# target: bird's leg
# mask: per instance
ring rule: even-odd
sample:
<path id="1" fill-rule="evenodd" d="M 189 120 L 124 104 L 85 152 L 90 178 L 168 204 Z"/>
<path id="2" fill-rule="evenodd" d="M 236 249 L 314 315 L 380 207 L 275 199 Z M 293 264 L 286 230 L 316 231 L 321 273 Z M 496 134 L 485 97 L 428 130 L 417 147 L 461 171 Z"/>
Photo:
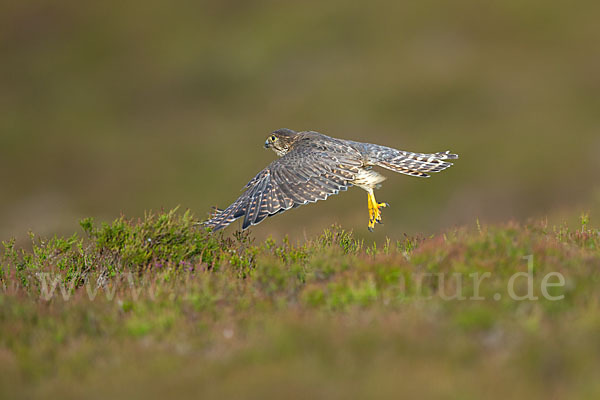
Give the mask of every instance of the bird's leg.
<path id="1" fill-rule="evenodd" d="M 373 203 L 371 197 L 372 197 L 371 193 L 368 193 L 368 204 L 369 218 L 368 227 L 369 231 L 373 232 L 375 222 L 374 217 L 374 212 Z"/>
<path id="2" fill-rule="evenodd" d="M 369 222 L 368 227 L 370 231 L 374 230 L 375 223 L 382 223 L 381 216 L 381 212 L 380 208 L 384 208 L 390 205 L 387 203 L 378 203 L 376 200 L 372 189 L 368 191 Z"/>

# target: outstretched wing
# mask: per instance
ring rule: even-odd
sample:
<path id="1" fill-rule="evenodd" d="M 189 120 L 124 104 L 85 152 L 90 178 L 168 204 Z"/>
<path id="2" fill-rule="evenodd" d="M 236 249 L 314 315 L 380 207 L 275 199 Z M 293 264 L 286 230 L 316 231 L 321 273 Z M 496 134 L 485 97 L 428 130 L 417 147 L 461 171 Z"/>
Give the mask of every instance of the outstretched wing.
<path id="1" fill-rule="evenodd" d="M 267 217 L 301 205 L 325 199 L 329 196 L 345 190 L 352 185 L 351 182 L 356 176 L 363 163 L 358 152 L 340 142 L 323 144 L 306 142 L 295 146 L 290 152 L 273 162 L 253 178 L 246 186 L 245 192 L 232 204 L 224 210 L 219 210 L 205 224 L 215 231 L 225 227 L 238 218 L 244 217 L 242 229 L 257 224 Z"/>

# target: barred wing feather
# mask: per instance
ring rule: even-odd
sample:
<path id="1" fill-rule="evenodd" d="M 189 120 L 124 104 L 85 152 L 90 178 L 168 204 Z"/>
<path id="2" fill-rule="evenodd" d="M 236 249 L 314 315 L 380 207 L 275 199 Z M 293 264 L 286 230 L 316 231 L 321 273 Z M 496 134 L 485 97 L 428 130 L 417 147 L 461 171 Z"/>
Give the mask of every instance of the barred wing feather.
<path id="1" fill-rule="evenodd" d="M 315 151 L 315 148 L 306 146 L 294 149 L 287 154 L 273 162 L 258 174 L 246 185 L 244 193 L 232 204 L 224 210 L 218 210 L 205 224 L 215 231 L 225 227 L 237 219 L 243 217 L 242 229 L 257 224 L 267 217 L 277 214 L 301 205 L 327 199 L 330 196 L 346 190 L 359 172 L 362 162 L 352 152 L 348 153 L 347 148 L 340 152 L 322 151 Z"/>

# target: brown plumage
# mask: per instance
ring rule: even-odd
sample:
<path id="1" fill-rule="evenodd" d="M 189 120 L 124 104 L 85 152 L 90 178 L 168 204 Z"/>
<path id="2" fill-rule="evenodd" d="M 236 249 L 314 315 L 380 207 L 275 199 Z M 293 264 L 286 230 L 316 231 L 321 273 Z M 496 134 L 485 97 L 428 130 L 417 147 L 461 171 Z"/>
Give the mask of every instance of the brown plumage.
<path id="1" fill-rule="evenodd" d="M 328 196 L 339 193 L 354 185 L 361 187 L 369 193 L 369 230 L 373 229 L 375 222 L 381 222 L 381 208 L 388 204 L 375 202 L 373 191 L 385 178 L 370 168 L 377 166 L 408 175 L 420 177 L 429 177 L 429 173 L 439 172 L 451 166 L 446 160 L 459 158 L 456 154 L 445 152 L 430 154 L 415 153 L 398 150 L 389 147 L 332 138 L 313 131 L 297 132 L 287 129 L 280 129 L 272 133 L 265 143 L 265 147 L 273 149 L 280 157 L 260 172 L 246 185 L 244 193 L 232 204 L 224 210 L 218 210 L 205 224 L 215 231 L 225 227 L 237 219 L 243 217 L 242 230 L 259 223 L 265 218 L 305 204 L 327 199 Z"/>

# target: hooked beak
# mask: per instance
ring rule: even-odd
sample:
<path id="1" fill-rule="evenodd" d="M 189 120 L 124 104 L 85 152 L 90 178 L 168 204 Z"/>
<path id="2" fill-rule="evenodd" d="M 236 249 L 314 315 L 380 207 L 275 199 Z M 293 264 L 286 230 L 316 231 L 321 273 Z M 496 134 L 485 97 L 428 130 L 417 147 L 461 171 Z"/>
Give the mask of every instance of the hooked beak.
<path id="1" fill-rule="evenodd" d="M 265 149 L 266 149 L 270 148 L 270 144 L 268 140 L 266 140 L 264 145 Z"/>

